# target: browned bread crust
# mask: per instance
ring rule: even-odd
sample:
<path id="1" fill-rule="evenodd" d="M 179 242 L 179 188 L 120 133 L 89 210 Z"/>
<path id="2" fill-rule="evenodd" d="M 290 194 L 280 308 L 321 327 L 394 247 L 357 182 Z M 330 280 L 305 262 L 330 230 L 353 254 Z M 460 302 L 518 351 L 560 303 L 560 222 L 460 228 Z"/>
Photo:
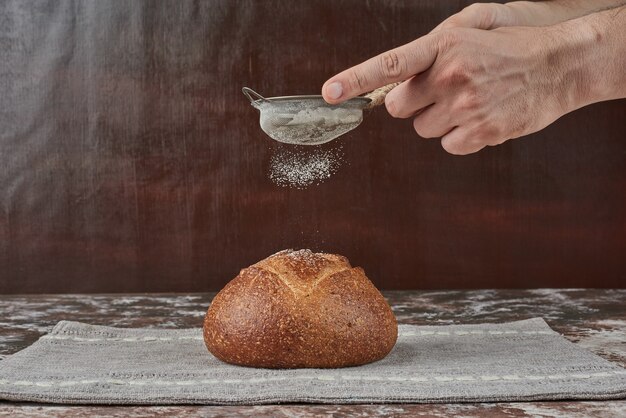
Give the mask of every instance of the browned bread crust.
<path id="1" fill-rule="evenodd" d="M 216 295 L 206 315 L 204 323 L 204 339 L 209 352 L 225 362 L 244 366 L 274 368 L 331 368 L 360 365 L 382 359 L 392 350 L 397 338 L 397 322 L 387 302 L 366 276 L 361 268 L 352 268 L 346 257 L 330 254 L 314 253 L 309 250 L 285 250 L 271 256 L 243 270 Z"/>

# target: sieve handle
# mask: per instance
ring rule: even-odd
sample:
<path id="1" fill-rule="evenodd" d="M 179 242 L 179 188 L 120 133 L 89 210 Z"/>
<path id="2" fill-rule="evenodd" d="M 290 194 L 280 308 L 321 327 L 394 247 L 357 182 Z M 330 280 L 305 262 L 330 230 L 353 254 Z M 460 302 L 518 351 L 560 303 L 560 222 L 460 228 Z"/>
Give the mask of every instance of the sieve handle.
<path id="1" fill-rule="evenodd" d="M 371 99 L 371 102 L 364 108 L 369 109 L 378 106 L 384 103 L 386 95 L 394 88 L 402 82 L 395 82 L 397 83 L 392 83 L 374 90 L 371 92 L 363 96 L 363 97 Z"/>
<path id="2" fill-rule="evenodd" d="M 250 100 L 250 102 L 254 104 L 256 101 L 261 100 L 259 101 L 269 102 L 269 100 L 265 98 L 258 93 L 251 89 L 247 87 L 243 87 L 242 90 L 243 94 Z"/>

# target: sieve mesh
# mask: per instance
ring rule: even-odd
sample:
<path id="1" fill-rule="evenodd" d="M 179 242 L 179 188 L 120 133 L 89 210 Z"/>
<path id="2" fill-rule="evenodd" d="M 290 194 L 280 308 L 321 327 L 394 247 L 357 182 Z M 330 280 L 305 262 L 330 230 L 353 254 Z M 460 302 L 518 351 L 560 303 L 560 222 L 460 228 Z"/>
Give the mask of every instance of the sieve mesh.
<path id="1" fill-rule="evenodd" d="M 263 131 L 272 138 L 283 143 L 302 145 L 319 145 L 330 141 L 357 127 L 363 120 L 362 109 L 354 106 L 331 106 L 321 99 L 308 99 L 288 101 L 269 101 L 257 103 L 257 107 L 260 111 L 260 124 Z"/>

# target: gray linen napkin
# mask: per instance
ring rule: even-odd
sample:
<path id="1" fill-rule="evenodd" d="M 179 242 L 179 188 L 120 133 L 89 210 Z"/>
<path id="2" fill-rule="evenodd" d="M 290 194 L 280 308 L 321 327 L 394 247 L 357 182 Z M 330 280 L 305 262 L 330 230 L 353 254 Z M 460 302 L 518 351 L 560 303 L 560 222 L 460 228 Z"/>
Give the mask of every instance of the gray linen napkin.
<path id="1" fill-rule="evenodd" d="M 59 403 L 112 404 L 262 404 L 282 402 L 354 403 L 506 401 L 572 399 L 617 399 L 626 397 L 626 370 L 578 347 L 550 329 L 541 318 L 498 324 L 439 326 L 400 325 L 398 342 L 389 356 L 378 362 L 363 366 L 339 369 L 311 369 L 275 370 L 247 368 L 224 364 L 209 354 L 204 345 L 200 329 L 161 330 L 157 329 L 122 329 L 62 321 L 48 334 L 29 347 L 0 361 L 0 399 Z"/>

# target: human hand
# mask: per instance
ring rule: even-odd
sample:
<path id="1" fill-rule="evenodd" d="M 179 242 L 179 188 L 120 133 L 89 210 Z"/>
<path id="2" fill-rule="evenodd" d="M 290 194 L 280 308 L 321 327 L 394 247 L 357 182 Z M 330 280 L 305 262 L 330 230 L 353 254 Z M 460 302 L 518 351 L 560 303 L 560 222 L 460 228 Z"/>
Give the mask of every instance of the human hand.
<path id="1" fill-rule="evenodd" d="M 382 54 L 333 77 L 323 85 L 322 94 L 329 103 L 338 103 L 389 83 L 406 80 L 387 95 L 386 106 L 389 113 L 396 118 L 412 118 L 415 131 L 424 138 L 441 138 L 442 148 L 453 154 L 467 154 L 475 152 L 489 145 L 494 145 L 540 130 L 564 114 L 578 107 L 578 90 L 575 63 L 576 48 L 562 46 L 565 35 L 552 28 L 509 27 L 489 31 L 466 28 L 441 29 L 405 45 Z"/>
<path id="2" fill-rule="evenodd" d="M 456 27 L 463 27 L 489 30 L 500 27 L 515 26 L 547 26 L 586 15 L 597 11 L 615 7 L 625 4 L 626 0 L 551 0 L 549 1 L 515 1 L 503 4 L 493 3 L 474 3 L 466 7 L 459 12 L 447 18 L 436 27 L 433 32 L 443 29 L 448 29 Z"/>

